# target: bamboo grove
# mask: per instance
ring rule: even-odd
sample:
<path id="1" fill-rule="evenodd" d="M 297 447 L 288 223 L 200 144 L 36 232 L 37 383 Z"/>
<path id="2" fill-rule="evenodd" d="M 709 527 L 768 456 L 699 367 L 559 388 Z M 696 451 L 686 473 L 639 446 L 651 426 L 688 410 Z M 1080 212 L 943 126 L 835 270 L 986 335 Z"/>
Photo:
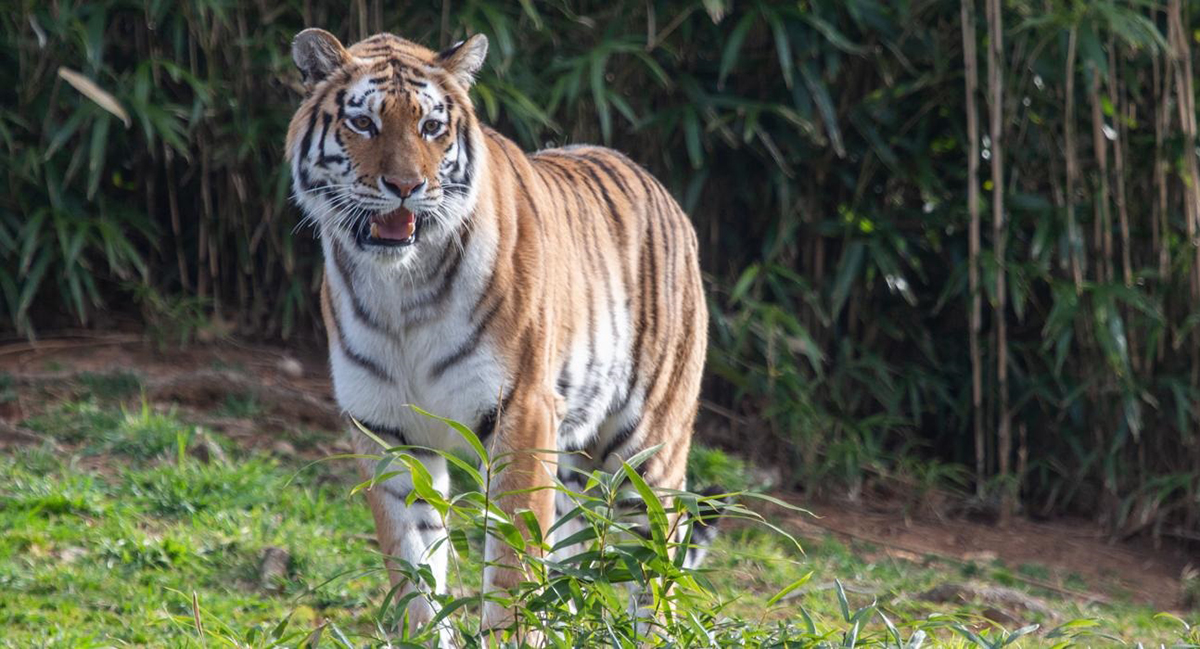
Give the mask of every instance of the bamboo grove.
<path id="1" fill-rule="evenodd" d="M 405 3 L 230 0 L 8 0 L 0 52 L 0 315 L 14 337 L 70 326 L 109 327 L 131 312 L 169 340 L 186 340 L 197 331 L 315 341 L 319 250 L 290 203 L 280 147 L 300 87 L 287 53 L 290 39 L 302 26 L 321 25 L 348 41 L 384 29 L 439 47 L 474 31 L 489 35 L 493 51 L 474 98 L 483 117 L 529 148 L 592 140 L 621 148 L 668 182 L 698 226 L 714 318 L 706 406 L 711 418 L 782 462 L 798 487 L 860 494 L 896 482 L 921 490 L 956 485 L 1001 516 L 1082 513 L 1100 518 L 1113 534 L 1200 539 L 1200 194 L 1193 60 L 1200 41 L 1200 11 L 1181 0 L 737 0 L 512 3 L 486 0 Z"/>

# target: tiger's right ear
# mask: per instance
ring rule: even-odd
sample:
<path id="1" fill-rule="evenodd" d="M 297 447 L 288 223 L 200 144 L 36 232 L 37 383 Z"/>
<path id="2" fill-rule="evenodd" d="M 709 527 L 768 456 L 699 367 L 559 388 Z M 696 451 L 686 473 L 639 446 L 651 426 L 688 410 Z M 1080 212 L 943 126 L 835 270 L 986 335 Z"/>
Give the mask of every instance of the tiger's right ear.
<path id="1" fill-rule="evenodd" d="M 325 30 L 314 28 L 302 30 L 292 42 L 292 59 L 301 73 L 305 87 L 309 90 L 332 72 L 342 66 L 350 60 L 350 55 L 337 38 Z"/>

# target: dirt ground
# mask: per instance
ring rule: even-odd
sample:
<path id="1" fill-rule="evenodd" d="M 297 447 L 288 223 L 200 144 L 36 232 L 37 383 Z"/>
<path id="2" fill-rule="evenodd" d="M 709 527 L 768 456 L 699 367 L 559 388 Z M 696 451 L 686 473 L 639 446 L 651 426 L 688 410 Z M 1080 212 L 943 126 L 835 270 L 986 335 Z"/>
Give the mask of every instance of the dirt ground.
<path id="1" fill-rule="evenodd" d="M 83 372 L 134 371 L 142 377 L 148 400 L 173 404 L 195 416 L 197 422 L 210 426 L 247 445 L 296 452 L 286 439 L 298 433 L 324 435 L 321 443 L 305 445 L 303 453 L 319 455 L 343 450 L 340 419 L 332 399 L 323 344 L 308 343 L 289 348 L 225 343 L 193 346 L 186 350 L 161 353 L 132 334 L 83 334 L 36 341 L 0 342 L 0 378 L 9 375 L 17 397 L 0 403 L 0 447 L 38 441 L 19 425 L 54 399 L 56 388 Z M 1155 547 L 1147 538 L 1115 543 L 1091 522 L 1067 520 L 1053 522 L 1013 521 L 1005 530 L 993 525 L 930 515 L 909 515 L 886 503 L 808 502 L 792 494 L 777 494 L 816 515 L 806 518 L 781 509 L 772 515 L 802 536 L 817 537 L 827 533 L 873 545 L 882 559 L 922 562 L 929 561 L 1042 566 L 1047 574 L 1015 576 L 1019 580 L 1089 602 L 1120 598 L 1170 611 L 1179 606 L 1180 576 L 1189 566 L 1200 567 L 1200 557 L 1191 556 L 1180 546 Z M 256 395 L 262 413 L 253 422 L 212 415 L 213 408 L 229 395 Z"/>

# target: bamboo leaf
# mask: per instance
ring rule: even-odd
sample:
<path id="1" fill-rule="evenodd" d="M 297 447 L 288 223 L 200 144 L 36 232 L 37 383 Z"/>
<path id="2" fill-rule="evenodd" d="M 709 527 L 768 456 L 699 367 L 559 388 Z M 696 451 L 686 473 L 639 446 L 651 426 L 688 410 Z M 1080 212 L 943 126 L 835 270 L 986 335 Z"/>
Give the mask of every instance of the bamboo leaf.
<path id="1" fill-rule="evenodd" d="M 718 75 L 718 88 L 723 87 L 729 74 L 737 63 L 741 49 L 748 33 L 758 16 L 757 11 L 753 9 L 747 12 L 738 22 L 731 32 L 723 50 Z"/>
<path id="2" fill-rule="evenodd" d="M 859 275 L 865 252 L 865 245 L 860 241 L 852 241 L 847 246 L 839 265 L 831 294 L 831 301 L 830 312 L 833 317 L 837 317 L 844 306 L 854 282 Z"/>
<path id="3" fill-rule="evenodd" d="M 133 124 L 128 114 L 118 101 L 109 93 L 103 89 L 93 81 L 80 73 L 65 67 L 60 67 L 57 74 L 82 94 L 104 109 L 120 119 L 127 129 Z"/>
<path id="4" fill-rule="evenodd" d="M 779 591 L 766 602 L 765 606 L 769 607 L 774 605 L 791 592 L 807 583 L 811 578 L 814 572 L 810 571 Z"/>
<path id="5" fill-rule="evenodd" d="M 805 61 L 800 68 L 805 83 L 813 97 L 824 122 L 825 128 L 836 154 L 840 158 L 844 158 L 846 154 L 831 97 L 828 90 L 819 77 L 811 61 Z"/>
<path id="6" fill-rule="evenodd" d="M 88 167 L 89 171 L 87 193 L 89 200 L 95 197 L 96 193 L 99 188 L 100 180 L 104 171 L 104 164 L 108 141 L 109 119 L 105 116 L 101 116 L 93 123 L 92 136 L 90 142 Z"/>

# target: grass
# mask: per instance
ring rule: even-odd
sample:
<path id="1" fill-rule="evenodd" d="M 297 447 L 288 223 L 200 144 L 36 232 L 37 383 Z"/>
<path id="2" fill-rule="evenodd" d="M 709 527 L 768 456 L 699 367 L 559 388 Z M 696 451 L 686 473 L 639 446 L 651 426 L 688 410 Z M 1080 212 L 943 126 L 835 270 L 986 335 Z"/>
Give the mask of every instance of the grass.
<path id="1" fill-rule="evenodd" d="M 367 508 L 352 492 L 351 467 L 331 461 L 305 468 L 305 461 L 249 452 L 231 452 L 229 462 L 202 462 L 190 453 L 197 430 L 173 411 L 121 406 L 90 397 L 56 407 L 25 423 L 70 448 L 62 453 L 35 447 L 16 448 L 0 457 L 0 587 L 0 647 L 205 646 L 197 630 L 197 619 L 210 640 L 220 638 L 245 646 L 297 645 L 319 632 L 318 646 L 375 646 L 381 643 L 379 606 L 386 590 Z M 826 641 L 841 644 L 853 632 L 858 643 L 878 646 L 888 636 L 881 611 L 906 639 L 919 631 L 944 646 L 990 646 L 1006 633 L 982 619 L 983 606 L 934 604 L 917 596 L 947 579 L 979 578 L 1002 581 L 1005 568 L 991 565 L 949 566 L 930 559 L 920 563 L 892 559 L 870 545 L 848 545 L 831 537 L 806 541 L 803 555 L 784 537 L 759 527 L 735 527 L 725 531 L 707 562 L 707 573 L 722 609 L 712 629 L 734 629 L 748 638 L 766 639 L 769 630 L 789 624 L 801 629 L 799 647 Z M 1196 643 L 1200 638 L 1177 621 L 1129 604 L 1100 610 L 1040 594 L 1064 620 L 1105 619 L 1097 628 L 1080 626 L 1073 631 L 1109 633 L 1128 641 Z M 701 447 L 692 466 L 697 484 L 721 479 L 748 482 L 742 463 Z M 268 548 L 281 548 L 290 558 L 285 572 L 262 584 L 259 561 Z M 477 546 L 463 560 L 455 589 L 467 595 L 478 588 Z M 1046 568 L 1028 563 L 1014 568 L 1020 574 L 1043 576 Z M 1053 642 L 1045 636 L 1029 636 L 1016 642 L 1034 647 Z M 1032 618 L 1021 622 L 1041 622 L 1043 631 L 1062 622 Z M 228 449 L 229 441 L 205 432 Z M 1108 642 L 1097 636 L 1083 643 Z"/>

